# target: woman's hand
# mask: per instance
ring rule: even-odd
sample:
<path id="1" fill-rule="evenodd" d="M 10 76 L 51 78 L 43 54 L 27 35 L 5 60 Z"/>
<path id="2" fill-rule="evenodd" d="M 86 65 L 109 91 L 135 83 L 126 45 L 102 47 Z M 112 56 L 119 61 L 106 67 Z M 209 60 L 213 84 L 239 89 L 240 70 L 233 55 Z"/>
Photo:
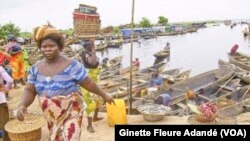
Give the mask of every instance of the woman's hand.
<path id="1" fill-rule="evenodd" d="M 17 110 L 17 115 L 16 115 L 18 120 L 23 121 L 24 119 L 25 114 L 27 114 L 27 108 L 24 106 L 19 106 Z"/>
<path id="2" fill-rule="evenodd" d="M 110 104 L 114 103 L 112 104 L 116 105 L 115 104 L 113 97 L 107 94 L 105 94 L 104 99 L 104 100 Z"/>

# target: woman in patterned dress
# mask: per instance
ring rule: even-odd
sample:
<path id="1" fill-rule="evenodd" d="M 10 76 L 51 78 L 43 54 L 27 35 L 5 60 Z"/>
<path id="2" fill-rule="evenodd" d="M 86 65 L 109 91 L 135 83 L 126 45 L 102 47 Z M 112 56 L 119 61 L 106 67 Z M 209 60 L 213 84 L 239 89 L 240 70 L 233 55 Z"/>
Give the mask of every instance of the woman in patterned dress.
<path id="1" fill-rule="evenodd" d="M 50 25 L 47 25 L 36 28 L 34 33 L 35 39 L 39 48 L 44 55 L 44 59 L 36 63 L 30 68 L 28 76 L 28 83 L 24 90 L 24 93 L 19 104 L 18 109 L 17 116 L 19 120 L 23 120 L 24 116 L 27 112 L 27 108 L 34 100 L 36 95 L 38 95 L 40 105 L 43 111 L 44 116 L 47 121 L 50 134 L 50 140 L 55 141 L 78 141 L 80 138 L 82 123 L 82 118 L 84 109 L 83 106 L 82 96 L 79 89 L 78 85 L 102 97 L 106 101 L 110 103 L 115 103 L 112 97 L 108 95 L 97 86 L 95 82 L 88 77 L 86 70 L 82 64 L 76 60 L 67 58 L 59 54 L 63 50 L 64 43 L 64 39 L 61 33 Z"/>

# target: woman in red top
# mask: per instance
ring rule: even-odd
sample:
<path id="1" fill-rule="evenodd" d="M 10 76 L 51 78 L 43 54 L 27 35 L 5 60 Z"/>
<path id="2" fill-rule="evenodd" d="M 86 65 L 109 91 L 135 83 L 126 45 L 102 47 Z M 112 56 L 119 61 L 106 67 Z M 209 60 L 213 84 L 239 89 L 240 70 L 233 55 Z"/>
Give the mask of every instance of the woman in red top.
<path id="1" fill-rule="evenodd" d="M 136 59 L 133 63 L 133 65 L 139 68 L 140 67 L 140 63 L 138 58 L 136 58 Z"/>

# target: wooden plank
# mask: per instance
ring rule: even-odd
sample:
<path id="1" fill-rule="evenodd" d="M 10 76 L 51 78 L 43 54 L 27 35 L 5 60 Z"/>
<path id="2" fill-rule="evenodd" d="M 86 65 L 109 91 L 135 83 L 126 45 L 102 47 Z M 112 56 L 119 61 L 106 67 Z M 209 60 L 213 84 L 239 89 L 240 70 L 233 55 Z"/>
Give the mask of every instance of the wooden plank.
<path id="1" fill-rule="evenodd" d="M 228 86 L 219 85 L 220 88 L 226 90 L 230 92 L 234 91 L 234 89 Z"/>
<path id="2" fill-rule="evenodd" d="M 140 83 L 144 83 L 148 82 L 148 81 L 140 79 L 136 81 Z"/>
<path id="3" fill-rule="evenodd" d="M 208 101 L 212 100 L 211 99 L 203 95 L 199 94 L 197 94 L 197 96 Z"/>
<path id="4" fill-rule="evenodd" d="M 127 87 L 119 87 L 120 90 L 127 90 Z"/>
<path id="5" fill-rule="evenodd" d="M 182 103 L 177 103 L 176 105 L 183 109 L 187 109 L 187 105 L 185 105 Z"/>

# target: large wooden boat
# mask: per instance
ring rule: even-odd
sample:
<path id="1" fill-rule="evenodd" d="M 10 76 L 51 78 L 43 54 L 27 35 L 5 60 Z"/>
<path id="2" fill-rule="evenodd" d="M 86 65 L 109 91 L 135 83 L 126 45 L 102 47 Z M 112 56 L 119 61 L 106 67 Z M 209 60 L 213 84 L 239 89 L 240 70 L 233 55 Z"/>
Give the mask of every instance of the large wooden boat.
<path id="1" fill-rule="evenodd" d="M 134 80 L 132 87 L 133 94 L 134 93 L 138 92 L 144 89 L 149 85 L 149 81 L 151 74 L 147 74 L 149 75 L 143 75 L 145 76 L 138 77 L 135 79 Z M 111 89 L 108 91 L 106 92 L 108 93 L 114 97 L 119 98 L 123 97 L 127 95 L 128 95 L 129 91 L 129 82 L 128 80 L 126 84 L 119 87 L 114 87 L 116 88 Z M 172 70 L 167 70 L 161 73 L 160 75 L 163 74 L 163 75 L 167 75 L 171 76 L 175 78 L 179 74 L 180 70 L 181 69 L 170 69 Z"/>
<path id="2" fill-rule="evenodd" d="M 188 79 L 175 84 L 170 87 L 166 89 L 163 89 L 159 91 L 154 94 L 150 95 L 148 95 L 139 100 L 137 100 L 134 102 L 133 103 L 133 108 L 136 108 L 144 103 L 144 100 L 151 100 L 155 97 L 163 93 L 166 93 L 170 95 L 174 100 L 170 100 L 173 102 L 171 102 L 172 104 L 180 102 L 183 98 L 186 91 L 186 88 L 188 88 L 196 93 L 202 89 L 204 89 L 221 84 L 222 83 L 226 80 L 233 76 L 234 72 L 234 68 L 232 67 L 220 67 L 220 68 L 208 71 L 198 75 L 192 77 Z"/>

